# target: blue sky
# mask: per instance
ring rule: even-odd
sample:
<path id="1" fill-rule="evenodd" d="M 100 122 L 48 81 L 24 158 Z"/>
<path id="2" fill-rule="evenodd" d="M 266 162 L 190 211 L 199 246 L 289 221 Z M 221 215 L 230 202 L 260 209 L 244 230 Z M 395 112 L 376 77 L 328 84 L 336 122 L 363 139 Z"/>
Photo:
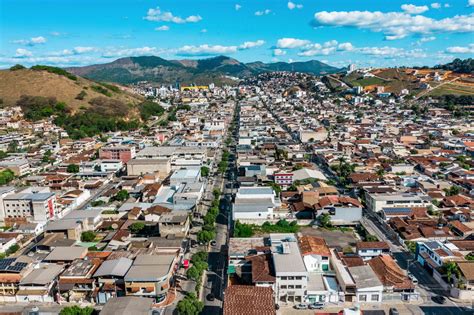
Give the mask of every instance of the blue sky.
<path id="1" fill-rule="evenodd" d="M 67 66 L 109 62 L 121 57 L 145 55 L 155 55 L 170 59 L 203 58 L 224 54 L 246 62 L 255 61 L 300 61 L 316 59 L 338 66 L 354 63 L 365 66 L 431 65 L 450 61 L 456 57 L 465 58 L 474 57 L 474 0 L 421 1 L 375 0 L 294 0 L 290 1 L 276 0 L 216 0 L 212 1 L 170 0 L 153 1 L 147 0 L 0 0 L 0 67 L 4 68 L 17 63 L 26 65 L 41 64 Z"/>

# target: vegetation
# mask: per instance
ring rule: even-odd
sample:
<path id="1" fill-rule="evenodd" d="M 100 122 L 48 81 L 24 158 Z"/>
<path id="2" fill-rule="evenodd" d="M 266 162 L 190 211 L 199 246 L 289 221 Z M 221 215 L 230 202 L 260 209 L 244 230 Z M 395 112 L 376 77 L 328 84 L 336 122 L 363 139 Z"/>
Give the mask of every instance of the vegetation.
<path id="1" fill-rule="evenodd" d="M 234 229 L 234 237 L 250 237 L 256 234 L 282 233 L 294 233 L 298 232 L 299 228 L 296 221 L 289 222 L 285 219 L 281 219 L 275 225 L 267 221 L 261 226 L 256 225 L 252 224 L 241 223 L 240 221 L 236 221 Z"/>
<path id="2" fill-rule="evenodd" d="M 87 306 L 83 308 L 77 305 L 72 305 L 74 306 L 67 306 L 62 309 L 59 314 L 60 315 L 91 315 L 94 313 L 94 309 L 91 307 Z"/>
<path id="3" fill-rule="evenodd" d="M 41 65 L 31 66 L 32 71 L 33 70 L 41 71 L 45 71 L 67 77 L 69 79 L 75 81 L 77 81 L 77 77 L 74 75 L 61 68 L 49 66 Z"/>
<path id="4" fill-rule="evenodd" d="M 41 119 L 48 118 L 54 115 L 63 114 L 67 111 L 67 107 L 65 103 L 56 101 L 56 98 L 52 97 L 33 96 L 27 95 L 22 95 L 18 101 L 17 101 L 16 105 L 21 107 L 25 118 L 31 120 L 36 121 Z"/>
<path id="5" fill-rule="evenodd" d="M 83 89 L 75 98 L 75 99 L 79 100 L 83 100 L 87 94 Z"/>
<path id="6" fill-rule="evenodd" d="M 345 161 L 344 157 L 340 157 L 342 158 L 339 158 L 339 164 L 333 165 L 331 167 L 332 170 L 335 171 L 338 176 L 338 179 L 341 184 L 345 186 L 349 184 L 349 177 L 355 170 L 355 164 L 351 164 Z"/>
<path id="7" fill-rule="evenodd" d="M 200 314 L 204 307 L 204 303 L 197 298 L 196 294 L 193 291 L 192 293 L 188 293 L 183 299 L 179 301 L 176 308 L 179 315 L 196 315 Z"/>
<path id="8" fill-rule="evenodd" d="M 434 68 L 438 69 L 449 70 L 459 73 L 463 73 L 472 74 L 474 73 L 474 59 L 470 58 L 463 60 L 456 58 L 456 59 L 449 63 L 444 65 L 439 65 Z"/>
<path id="9" fill-rule="evenodd" d="M 24 66 L 20 64 L 17 64 L 15 65 L 9 68 L 11 69 L 8 70 L 12 71 L 21 70 L 21 69 L 25 69 L 25 67 Z"/>
<path id="10" fill-rule="evenodd" d="M 91 206 L 94 207 L 98 207 L 106 204 L 106 202 L 102 200 L 96 200 L 92 202 L 91 201 Z"/>
<path id="11" fill-rule="evenodd" d="M 132 224 L 128 227 L 128 228 L 132 234 L 137 234 L 141 232 L 145 227 L 145 224 L 142 222 L 136 222 Z"/>
<path id="12" fill-rule="evenodd" d="M 143 102 L 138 106 L 140 113 L 140 115 L 143 120 L 148 120 L 150 117 L 155 116 L 161 116 L 165 111 L 165 109 L 160 105 L 152 101 L 147 100 Z"/>
<path id="13" fill-rule="evenodd" d="M 81 237 L 81 241 L 86 242 L 90 242 L 94 241 L 96 237 L 96 233 L 95 233 L 92 231 L 84 231 L 86 232 L 82 232 Z"/>
<path id="14" fill-rule="evenodd" d="M 69 164 L 67 167 L 67 172 L 70 173 L 78 173 L 80 169 L 79 166 L 80 165 L 74 164 Z"/>
<path id="15" fill-rule="evenodd" d="M 128 199 L 129 198 L 129 194 L 127 190 L 123 190 L 122 188 L 112 199 L 115 201 L 119 201 L 122 202 Z"/>
<path id="16" fill-rule="evenodd" d="M 416 242 L 412 241 L 405 241 L 405 244 L 410 252 L 412 253 L 416 253 Z"/>
<path id="17" fill-rule="evenodd" d="M 3 159 L 7 157 L 8 155 L 8 153 L 4 151 L 0 150 L 0 159 Z"/>
<path id="18" fill-rule="evenodd" d="M 209 168 L 206 166 L 202 166 L 201 169 L 201 176 L 206 177 L 208 177 L 210 172 Z"/>
<path id="19" fill-rule="evenodd" d="M 457 186 L 453 186 L 455 185 L 452 186 L 448 189 L 449 188 L 445 188 L 444 190 L 446 194 L 446 196 L 454 196 L 459 194 L 460 192 L 460 188 Z"/>
<path id="20" fill-rule="evenodd" d="M 93 85 L 92 84 L 91 89 L 96 92 L 104 95 L 110 97 L 112 96 L 112 93 L 106 88 L 100 85 Z"/>
<path id="21" fill-rule="evenodd" d="M 7 184 L 12 181 L 15 177 L 14 172 L 9 169 L 4 169 L 6 170 L 0 171 L 0 185 L 4 185 Z"/>
<path id="22" fill-rule="evenodd" d="M 330 215 L 327 213 L 323 213 L 323 214 L 319 216 L 319 221 L 320 225 L 324 228 L 328 228 L 332 226 Z"/>

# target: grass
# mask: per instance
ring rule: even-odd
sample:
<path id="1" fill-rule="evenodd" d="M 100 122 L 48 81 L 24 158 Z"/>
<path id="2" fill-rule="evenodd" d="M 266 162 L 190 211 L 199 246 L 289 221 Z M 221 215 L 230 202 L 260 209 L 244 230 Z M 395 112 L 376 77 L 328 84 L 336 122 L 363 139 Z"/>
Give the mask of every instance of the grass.
<path id="1" fill-rule="evenodd" d="M 363 86 L 363 87 L 371 85 L 386 85 L 389 83 L 385 81 L 378 78 L 373 77 L 369 77 L 367 78 L 360 79 L 350 82 L 355 86 Z"/>
<path id="2" fill-rule="evenodd" d="M 435 96 L 439 96 L 451 94 L 452 95 L 474 95 L 474 87 L 452 83 L 449 83 L 444 85 L 429 92 L 428 95 Z"/>

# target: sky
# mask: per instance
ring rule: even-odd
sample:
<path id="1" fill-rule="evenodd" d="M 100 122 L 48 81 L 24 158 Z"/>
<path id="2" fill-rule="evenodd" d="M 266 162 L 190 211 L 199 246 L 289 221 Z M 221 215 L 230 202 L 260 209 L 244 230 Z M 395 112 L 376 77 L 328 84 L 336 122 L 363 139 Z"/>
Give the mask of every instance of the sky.
<path id="1" fill-rule="evenodd" d="M 259 61 L 269 62 L 282 61 L 290 62 L 316 59 L 335 66 L 344 66 L 352 63 L 361 66 L 411 66 L 432 65 L 449 62 L 455 58 L 465 58 L 474 57 L 474 0 L 448 0 L 439 2 L 420 0 L 288 0 L 202 0 L 198 1 L 182 0 L 0 0 L 0 69 L 19 63 L 28 66 L 39 64 L 59 66 L 77 66 L 110 62 L 121 57 L 153 55 L 168 59 L 200 59 L 220 55 L 230 56 L 244 62 Z"/>

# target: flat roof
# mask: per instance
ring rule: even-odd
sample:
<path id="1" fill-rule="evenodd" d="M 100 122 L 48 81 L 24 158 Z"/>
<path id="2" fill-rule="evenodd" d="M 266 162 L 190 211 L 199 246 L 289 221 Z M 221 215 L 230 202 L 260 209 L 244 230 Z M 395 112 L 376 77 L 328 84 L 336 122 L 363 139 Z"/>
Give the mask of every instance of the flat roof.
<path id="1" fill-rule="evenodd" d="M 84 258 L 87 253 L 88 249 L 83 247 L 55 247 L 49 254 L 45 259 L 45 260 L 50 261 L 72 261 L 78 258 Z"/>
<path id="2" fill-rule="evenodd" d="M 307 272 L 297 243 L 296 241 L 285 241 L 279 244 L 274 244 L 272 247 L 273 259 L 276 275 L 276 276 L 280 276 L 288 274 L 290 275 L 295 273 L 299 274 Z"/>
<path id="3" fill-rule="evenodd" d="M 63 270 L 63 266 L 55 264 L 42 264 L 39 268 L 35 269 L 28 274 L 20 281 L 20 285 L 27 285 L 31 284 L 44 285 L 48 284 L 54 280 Z"/>
<path id="4" fill-rule="evenodd" d="M 379 286 L 383 286 L 382 282 L 379 279 L 373 270 L 369 265 L 365 265 L 361 266 L 347 267 L 350 273 L 355 282 L 357 289 L 369 288 Z"/>

